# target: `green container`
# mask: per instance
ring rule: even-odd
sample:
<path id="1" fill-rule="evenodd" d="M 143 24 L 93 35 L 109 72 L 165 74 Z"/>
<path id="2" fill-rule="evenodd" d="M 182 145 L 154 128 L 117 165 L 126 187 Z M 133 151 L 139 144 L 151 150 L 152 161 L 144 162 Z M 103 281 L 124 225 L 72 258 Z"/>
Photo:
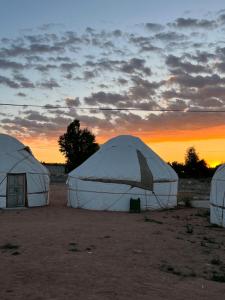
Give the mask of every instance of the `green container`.
<path id="1" fill-rule="evenodd" d="M 130 202 L 130 213 L 140 213 L 141 211 L 140 198 L 136 199 L 132 199 L 131 197 Z"/>

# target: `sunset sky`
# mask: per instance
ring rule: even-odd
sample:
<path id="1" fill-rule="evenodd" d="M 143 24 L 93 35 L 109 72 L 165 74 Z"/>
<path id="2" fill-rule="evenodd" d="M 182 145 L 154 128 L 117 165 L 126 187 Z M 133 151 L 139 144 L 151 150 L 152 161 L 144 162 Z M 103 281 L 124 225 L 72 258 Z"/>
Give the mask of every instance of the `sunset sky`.
<path id="1" fill-rule="evenodd" d="M 0 0 L 0 103 L 23 104 L 28 106 L 0 106 L 0 132 L 10 134 L 18 138 L 32 149 L 37 158 L 46 162 L 60 162 L 64 160 L 58 150 L 57 139 L 65 131 L 68 124 L 75 118 L 81 121 L 82 126 L 87 127 L 95 133 L 97 141 L 101 144 L 114 136 L 121 134 L 131 134 L 139 137 L 167 161 L 183 161 L 187 147 L 194 146 L 201 157 L 211 165 L 215 165 L 225 161 L 225 113 L 217 112 L 225 109 L 225 1 L 191 0 L 187 1 L 173 0 L 140 0 L 136 1 L 128 0 L 64 0 L 42 0 L 38 1 L 24 0 Z M 97 108 L 131 108 L 137 110 L 119 111 L 101 111 Z M 156 112 L 163 109 L 172 110 L 183 110 L 183 112 Z M 216 111 L 207 113 L 201 112 L 205 110 Z M 191 114 L 190 110 L 200 111 Z M 40 109 L 34 105 L 45 106 Z"/>

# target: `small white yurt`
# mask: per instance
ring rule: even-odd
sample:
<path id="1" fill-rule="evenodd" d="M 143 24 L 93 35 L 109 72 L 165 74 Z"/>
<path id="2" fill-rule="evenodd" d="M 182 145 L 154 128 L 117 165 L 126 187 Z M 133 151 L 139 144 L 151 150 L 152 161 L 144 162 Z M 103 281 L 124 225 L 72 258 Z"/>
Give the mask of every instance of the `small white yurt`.
<path id="1" fill-rule="evenodd" d="M 210 222 L 213 224 L 217 224 L 217 225 L 225 227 L 225 164 L 222 164 L 216 171 L 213 177 L 211 182 L 210 203 Z"/>
<path id="2" fill-rule="evenodd" d="M 16 139 L 8 135 L 0 134 L 0 208 L 10 208 L 25 207 L 42 206 L 48 204 L 49 174 L 47 169 L 37 160 L 33 156 L 29 148 L 24 146 L 23 144 Z"/>
<path id="3" fill-rule="evenodd" d="M 130 207 L 130 199 L 140 199 L 140 206 L 141 210 L 168 208 L 177 206 L 177 199 L 178 177 L 174 170 L 137 137 L 125 135 L 113 138 L 100 147 L 101 148 L 81 165 L 69 174 L 67 183 L 69 188 L 68 195 L 68 206 L 93 210 L 129 211 Z"/>

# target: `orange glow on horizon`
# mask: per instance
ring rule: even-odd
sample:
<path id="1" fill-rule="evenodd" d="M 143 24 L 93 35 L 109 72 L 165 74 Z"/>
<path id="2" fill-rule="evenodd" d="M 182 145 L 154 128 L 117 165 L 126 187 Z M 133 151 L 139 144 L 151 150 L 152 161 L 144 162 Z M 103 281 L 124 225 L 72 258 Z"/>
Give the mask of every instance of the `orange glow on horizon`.
<path id="1" fill-rule="evenodd" d="M 169 130 L 150 132 L 139 131 L 111 133 L 105 133 L 101 135 L 97 135 L 96 139 L 99 144 L 102 144 L 111 138 L 121 134 L 130 134 L 139 137 L 160 156 L 166 161 L 171 162 L 173 161 L 184 162 L 185 153 L 188 147 L 194 146 L 201 159 L 205 159 L 209 166 L 214 166 L 224 162 L 225 160 L 225 126 L 218 126 L 209 128 L 194 130 Z M 56 137 L 46 138 L 28 138 L 20 140 L 25 144 L 29 146 L 38 160 L 46 162 L 57 163 L 64 163 L 65 159 L 59 151 L 59 147 L 57 142 L 58 136 Z"/>

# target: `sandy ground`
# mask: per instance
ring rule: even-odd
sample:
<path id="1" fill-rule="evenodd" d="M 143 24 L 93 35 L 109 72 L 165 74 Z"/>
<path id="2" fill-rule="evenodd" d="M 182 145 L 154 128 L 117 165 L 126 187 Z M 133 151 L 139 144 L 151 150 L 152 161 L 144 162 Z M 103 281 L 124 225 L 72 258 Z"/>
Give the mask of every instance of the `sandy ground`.
<path id="1" fill-rule="evenodd" d="M 63 184 L 51 185 L 51 205 L 47 207 L 10 211 L 0 210 L 0 300 L 15 299 L 43 300 L 54 299 L 94 299 L 98 300 L 117 299 L 154 299 L 225 299 L 225 283 L 216 281 L 225 281 L 225 229 L 216 228 L 209 225 L 206 211 L 202 209 L 193 209 L 189 208 L 157 212 L 149 212 L 138 214 L 107 212 L 97 212 L 66 208 L 66 190 Z"/>

